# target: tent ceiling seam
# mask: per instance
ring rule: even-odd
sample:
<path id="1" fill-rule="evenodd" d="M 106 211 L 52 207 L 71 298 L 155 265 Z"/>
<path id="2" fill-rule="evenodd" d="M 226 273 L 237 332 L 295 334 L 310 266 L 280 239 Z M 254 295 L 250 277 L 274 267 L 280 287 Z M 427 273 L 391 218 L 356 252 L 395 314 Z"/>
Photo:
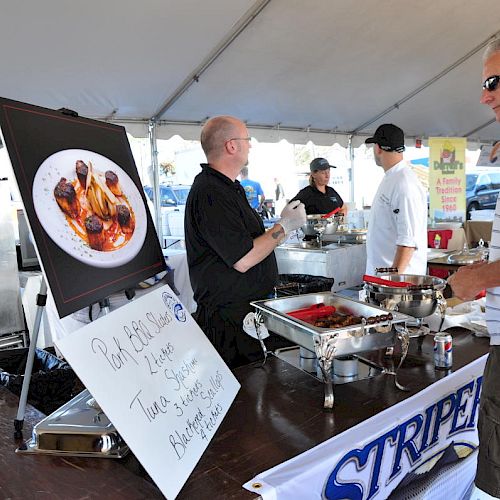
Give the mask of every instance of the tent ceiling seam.
<path id="1" fill-rule="evenodd" d="M 402 105 L 417 95 L 463 63 L 487 45 L 493 39 L 500 35 L 500 31 L 498 31 L 489 37 L 477 46 L 438 74 L 404 97 L 389 107 L 372 118 L 366 121 L 351 131 L 354 134 L 358 134 L 359 131 L 364 129 L 392 111 L 399 108 Z"/>
<path id="2" fill-rule="evenodd" d="M 198 82 L 201 76 L 219 57 L 232 43 L 251 23 L 272 0 L 258 0 L 253 5 L 239 20 L 235 26 L 201 63 L 181 84 L 163 104 L 157 112 L 150 119 L 154 121 L 158 121 L 172 105 L 190 88 L 193 83 Z"/>

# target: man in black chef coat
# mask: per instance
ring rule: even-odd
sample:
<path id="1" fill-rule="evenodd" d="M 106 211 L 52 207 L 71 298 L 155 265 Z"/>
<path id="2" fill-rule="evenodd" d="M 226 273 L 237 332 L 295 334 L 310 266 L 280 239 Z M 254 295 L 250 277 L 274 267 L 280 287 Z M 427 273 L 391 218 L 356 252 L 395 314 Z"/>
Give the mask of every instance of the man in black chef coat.
<path id="1" fill-rule="evenodd" d="M 195 179 L 187 199 L 185 217 L 185 239 L 190 277 L 197 309 L 193 316 L 226 363 L 232 368 L 256 360 L 261 355 L 259 342 L 242 331 L 243 318 L 251 311 L 250 301 L 265 298 L 272 292 L 278 276 L 276 260 L 273 251 L 289 232 L 300 227 L 306 220 L 304 205 L 298 201 L 291 203 L 284 208 L 279 222 L 266 232 L 261 219 L 249 205 L 243 188 L 236 179 L 243 167 L 247 165 L 251 141 L 245 124 L 236 118 L 228 116 L 219 116 L 209 120 L 202 129 L 201 144 L 209 163 L 201 165 L 202 171 Z"/>

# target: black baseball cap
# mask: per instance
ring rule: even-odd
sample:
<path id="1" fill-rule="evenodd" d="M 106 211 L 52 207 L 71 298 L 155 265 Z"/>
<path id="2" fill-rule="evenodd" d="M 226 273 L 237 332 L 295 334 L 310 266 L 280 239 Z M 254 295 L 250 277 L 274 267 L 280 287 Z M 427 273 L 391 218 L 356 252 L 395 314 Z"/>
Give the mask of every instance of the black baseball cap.
<path id="1" fill-rule="evenodd" d="M 378 144 L 380 148 L 386 151 L 394 151 L 400 153 L 405 150 L 404 141 L 404 133 L 400 128 L 393 124 L 383 124 L 376 129 L 374 136 L 365 140 L 366 144 L 374 143 Z"/>
<path id="2" fill-rule="evenodd" d="M 328 161 L 324 158 L 316 158 L 311 161 L 310 166 L 310 171 L 312 172 L 322 170 L 326 170 L 329 168 L 336 168 L 336 166 L 330 165 Z"/>

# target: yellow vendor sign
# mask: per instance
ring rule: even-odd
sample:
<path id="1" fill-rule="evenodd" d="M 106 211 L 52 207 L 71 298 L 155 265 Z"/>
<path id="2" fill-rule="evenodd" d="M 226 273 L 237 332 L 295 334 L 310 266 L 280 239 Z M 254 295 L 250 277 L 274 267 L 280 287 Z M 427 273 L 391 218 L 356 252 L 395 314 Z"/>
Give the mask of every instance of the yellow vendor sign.
<path id="1" fill-rule="evenodd" d="M 430 196 L 429 215 L 434 222 L 465 222 L 465 160 L 466 138 L 431 137 L 428 142 L 430 150 L 429 159 L 429 188 Z"/>

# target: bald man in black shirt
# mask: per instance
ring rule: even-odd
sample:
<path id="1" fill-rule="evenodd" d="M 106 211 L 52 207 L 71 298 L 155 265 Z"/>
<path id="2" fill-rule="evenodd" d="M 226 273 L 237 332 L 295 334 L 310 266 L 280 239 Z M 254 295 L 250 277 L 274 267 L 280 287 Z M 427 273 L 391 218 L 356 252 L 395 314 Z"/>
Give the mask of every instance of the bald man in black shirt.
<path id="1" fill-rule="evenodd" d="M 202 164 L 202 172 L 196 177 L 187 200 L 185 219 L 185 236 L 190 278 L 197 307 L 194 318 L 226 362 L 232 368 L 256 360 L 261 355 L 259 342 L 242 331 L 243 318 L 253 309 L 248 302 L 268 297 L 273 290 L 278 274 L 274 250 L 285 237 L 287 232 L 296 229 L 306 222 L 304 205 L 296 201 L 284 208 L 279 222 L 266 232 L 261 219 L 249 205 L 243 188 L 236 179 L 242 168 L 247 164 L 251 138 L 244 123 L 234 117 L 220 116 L 209 120 L 202 130 L 201 143 L 208 160 L 208 164 Z"/>

